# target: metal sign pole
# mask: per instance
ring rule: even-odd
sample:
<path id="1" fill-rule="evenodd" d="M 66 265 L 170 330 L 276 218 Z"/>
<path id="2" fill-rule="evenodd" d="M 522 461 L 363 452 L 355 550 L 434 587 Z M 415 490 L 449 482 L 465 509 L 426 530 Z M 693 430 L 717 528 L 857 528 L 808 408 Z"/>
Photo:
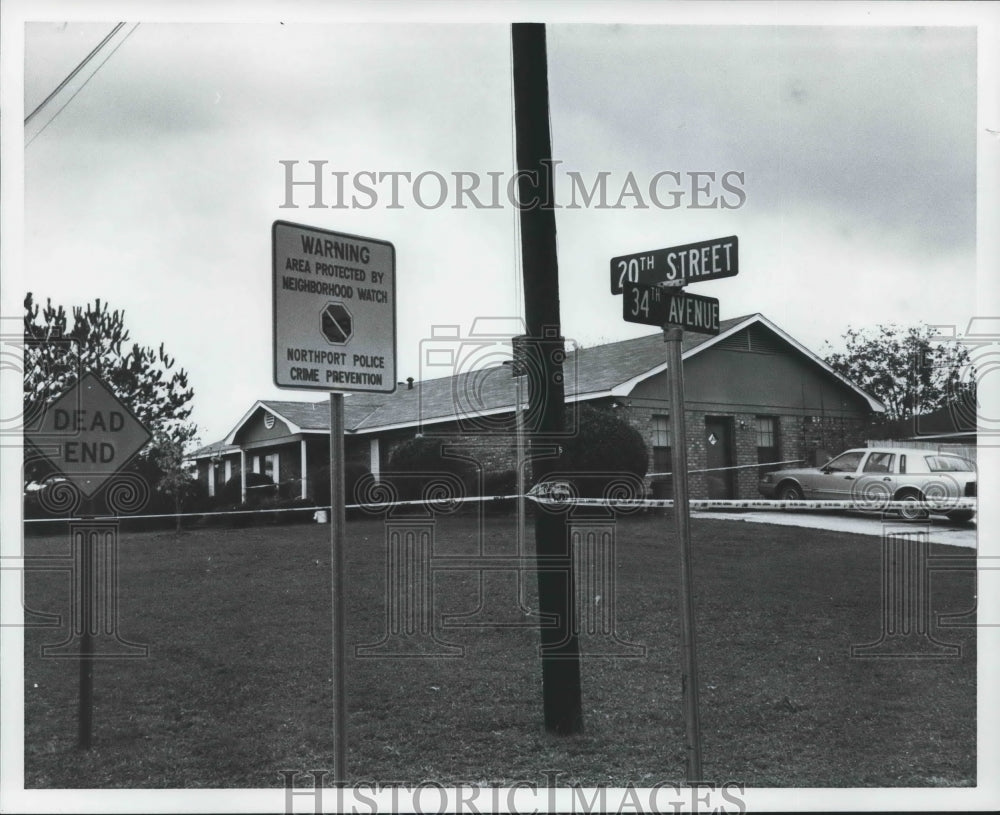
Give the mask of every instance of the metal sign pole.
<path id="1" fill-rule="evenodd" d="M 682 360 L 683 329 L 675 325 L 665 325 L 663 330 L 667 353 L 671 411 L 671 439 L 674 509 L 680 554 L 680 596 L 682 693 L 686 730 L 686 763 L 688 784 L 694 784 L 702 780 L 698 687 L 690 549 L 690 527 L 687 456 L 686 452 L 685 407 Z"/>
<path id="2" fill-rule="evenodd" d="M 90 750 L 92 745 L 93 719 L 93 703 L 95 608 L 97 601 L 97 593 L 95 565 L 94 536 L 85 530 L 78 542 L 81 548 L 80 565 L 80 613 L 82 628 L 80 652 L 78 736 L 78 744 L 81 749 Z M 92 502 L 88 498 L 86 517 L 93 517 Z"/>
<path id="3" fill-rule="evenodd" d="M 334 747 L 334 780 L 339 783 L 346 782 L 346 718 L 345 665 L 344 552 L 346 519 L 345 514 L 344 472 L 344 424 L 343 393 L 330 392 L 330 481 L 331 515 L 331 570 L 333 653 L 332 671 Z"/>
<path id="4" fill-rule="evenodd" d="M 516 480 L 517 500 L 516 508 L 518 536 L 518 556 L 524 556 L 526 548 L 525 501 L 524 495 L 526 488 L 524 473 L 525 461 L 524 436 L 524 421 L 522 401 L 522 378 L 515 373 L 516 408 L 515 415 L 516 457 L 517 476 Z"/>

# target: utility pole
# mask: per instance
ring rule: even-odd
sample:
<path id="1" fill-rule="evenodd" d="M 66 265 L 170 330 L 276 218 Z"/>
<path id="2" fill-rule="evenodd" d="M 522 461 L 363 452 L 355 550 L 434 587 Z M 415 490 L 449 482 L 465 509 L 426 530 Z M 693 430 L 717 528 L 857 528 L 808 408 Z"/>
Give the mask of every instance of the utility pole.
<path id="1" fill-rule="evenodd" d="M 525 304 L 526 342 L 529 359 L 529 408 L 533 477 L 537 484 L 558 467 L 556 459 L 545 451 L 559 445 L 564 426 L 565 399 L 562 370 L 564 346 L 560 323 L 558 278 L 547 77 L 546 37 L 544 24 L 516 23 L 512 25 L 513 78 L 520 227 Z M 535 515 L 535 529 L 540 621 L 544 716 L 546 731 L 564 735 L 583 730 L 579 643 L 576 631 L 573 561 L 565 514 L 538 508 Z"/>

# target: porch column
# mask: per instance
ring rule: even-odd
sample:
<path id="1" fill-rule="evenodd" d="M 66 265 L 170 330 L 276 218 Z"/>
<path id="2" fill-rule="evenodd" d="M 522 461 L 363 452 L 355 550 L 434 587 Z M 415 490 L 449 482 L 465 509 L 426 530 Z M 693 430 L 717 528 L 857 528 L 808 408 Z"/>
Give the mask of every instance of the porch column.
<path id="1" fill-rule="evenodd" d="M 241 486 L 241 503 L 246 503 L 246 456 L 245 452 L 241 447 L 240 452 L 240 464 Z"/>
<path id="2" fill-rule="evenodd" d="M 208 494 L 211 498 L 215 496 L 215 462 L 210 458 L 207 464 L 207 486 Z"/>
<path id="3" fill-rule="evenodd" d="M 379 439 L 376 437 L 372 437 L 369 442 L 370 452 L 370 472 L 377 480 L 380 472 L 380 450 Z"/>
<path id="4" fill-rule="evenodd" d="M 307 481 L 307 449 L 305 439 L 300 439 L 300 461 L 301 483 L 301 488 L 300 497 L 306 499 L 308 494 Z"/>

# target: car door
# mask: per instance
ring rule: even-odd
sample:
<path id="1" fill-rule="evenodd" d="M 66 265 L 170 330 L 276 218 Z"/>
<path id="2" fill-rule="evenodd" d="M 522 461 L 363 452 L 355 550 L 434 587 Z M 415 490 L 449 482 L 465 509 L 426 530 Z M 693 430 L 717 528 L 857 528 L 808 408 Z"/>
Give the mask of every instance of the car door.
<path id="1" fill-rule="evenodd" d="M 872 451 L 863 462 L 861 478 L 856 482 L 854 498 L 863 503 L 869 503 L 873 502 L 878 506 L 889 500 L 895 492 L 898 483 L 897 470 L 897 457 L 894 453 L 886 451 Z"/>
<path id="2" fill-rule="evenodd" d="M 848 451 L 832 459 L 823 466 L 816 477 L 811 479 L 812 485 L 811 493 L 807 497 L 823 500 L 850 500 L 863 461 L 866 456 L 866 451 Z"/>

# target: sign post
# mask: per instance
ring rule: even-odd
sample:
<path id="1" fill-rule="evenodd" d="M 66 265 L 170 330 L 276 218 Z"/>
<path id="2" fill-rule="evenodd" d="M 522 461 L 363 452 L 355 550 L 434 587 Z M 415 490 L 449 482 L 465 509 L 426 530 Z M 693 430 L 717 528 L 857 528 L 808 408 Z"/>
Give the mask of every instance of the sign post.
<path id="1" fill-rule="evenodd" d="M 346 781 L 346 631 L 344 592 L 345 505 L 344 482 L 344 392 L 394 392 L 396 385 L 395 249 L 391 243 L 277 220 L 272 227 L 273 273 L 274 383 L 281 388 L 329 391 L 330 409 L 330 446 L 329 450 L 331 514 L 332 674 L 334 749 L 334 776 L 337 783 Z"/>
<path id="2" fill-rule="evenodd" d="M 680 558 L 680 599 L 682 694 L 685 722 L 686 775 L 689 785 L 702 782 L 699 692 L 693 601 L 685 401 L 683 375 L 683 334 L 685 329 L 715 335 L 721 333 L 718 299 L 686 293 L 683 287 L 688 283 L 733 276 L 738 273 L 738 237 L 733 236 L 611 258 L 611 292 L 623 295 L 623 320 L 662 327 L 665 341 L 669 383 L 673 503 Z"/>
<path id="3" fill-rule="evenodd" d="M 59 472 L 75 485 L 86 502 L 86 515 L 93 516 L 93 498 L 151 438 L 151 434 L 105 384 L 93 374 L 87 373 L 45 410 L 37 425 L 25 429 L 25 439 Z M 92 747 L 94 660 L 98 658 L 124 658 L 148 655 L 148 647 L 123 641 L 115 630 L 118 521 L 92 518 L 70 525 L 71 550 L 73 554 L 74 592 L 77 601 L 73 611 L 73 628 L 68 641 L 43 649 L 45 656 L 79 658 L 78 746 L 85 750 Z"/>
<path id="4" fill-rule="evenodd" d="M 671 448 L 674 513 L 680 553 L 680 598 L 682 693 L 686 730 L 685 752 L 688 783 L 693 783 L 702 781 L 700 719 L 697 660 L 696 652 L 691 562 L 690 521 L 684 390 L 682 360 L 683 328 L 667 324 L 663 326 L 666 346 L 670 396 Z"/>

